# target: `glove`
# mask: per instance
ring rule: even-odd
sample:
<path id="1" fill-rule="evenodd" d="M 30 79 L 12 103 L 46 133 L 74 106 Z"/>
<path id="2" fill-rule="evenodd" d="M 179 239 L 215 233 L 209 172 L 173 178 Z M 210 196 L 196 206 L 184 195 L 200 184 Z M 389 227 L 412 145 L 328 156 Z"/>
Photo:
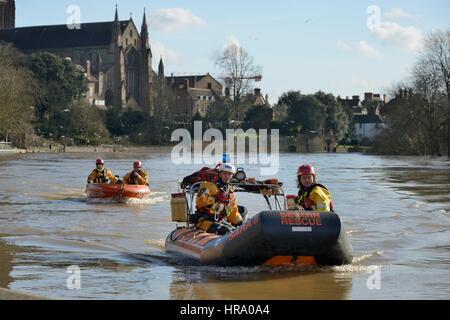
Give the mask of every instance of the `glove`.
<path id="1" fill-rule="evenodd" d="M 139 175 L 139 173 L 135 172 L 132 174 L 136 177 L 140 176 Z"/>
<path id="2" fill-rule="evenodd" d="M 88 184 L 93 184 L 93 181 L 90 180 L 89 179 Z"/>

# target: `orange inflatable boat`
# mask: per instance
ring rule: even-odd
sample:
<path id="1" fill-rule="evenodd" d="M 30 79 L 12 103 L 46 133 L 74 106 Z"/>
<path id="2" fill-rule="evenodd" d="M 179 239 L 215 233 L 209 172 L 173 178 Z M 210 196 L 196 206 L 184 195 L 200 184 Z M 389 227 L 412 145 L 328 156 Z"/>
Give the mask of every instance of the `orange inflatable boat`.
<path id="1" fill-rule="evenodd" d="M 88 184 L 85 191 L 89 199 L 111 199 L 115 200 L 119 202 L 124 202 L 130 199 L 144 199 L 150 197 L 150 188 L 146 185 L 139 185 L 117 184 Z"/>

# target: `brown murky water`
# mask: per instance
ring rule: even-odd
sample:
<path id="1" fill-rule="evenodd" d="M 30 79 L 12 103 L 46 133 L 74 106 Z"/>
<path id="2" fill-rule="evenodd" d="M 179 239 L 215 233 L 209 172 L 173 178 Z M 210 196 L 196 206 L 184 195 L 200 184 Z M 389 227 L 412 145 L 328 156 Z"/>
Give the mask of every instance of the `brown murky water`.
<path id="1" fill-rule="evenodd" d="M 177 181 L 200 166 L 173 166 L 169 154 L 109 154 L 92 156 L 79 154 L 53 155 L 36 154 L 0 156 L 0 286 L 54 298 L 141 299 L 450 299 L 450 163 L 444 159 L 392 158 L 345 154 L 301 155 L 287 154 L 281 155 L 280 179 L 285 182 L 287 193 L 296 193 L 294 174 L 299 163 L 308 162 L 317 165 L 320 181 L 328 186 L 332 193 L 337 211 L 343 219 L 355 252 L 353 265 L 331 268 L 297 269 L 275 268 L 223 268 L 184 266 L 174 257 L 164 251 L 164 239 L 175 226 L 170 220 L 169 195 L 177 189 Z M 84 193 L 85 178 L 97 156 L 108 158 L 108 166 L 117 174 L 125 174 L 134 158 L 140 158 L 151 171 L 153 195 L 149 201 L 126 205 L 87 202 Z M 81 270 L 81 290 L 70 290 L 66 287 L 68 266 L 79 266 Z M 254 213 L 264 209 L 265 203 L 254 196 L 240 195 L 239 200 Z M 247 166 L 251 176 L 258 176 L 257 166 Z M 376 279 L 379 289 L 367 285 L 369 279 Z M 372 266 L 377 266 L 379 271 L 373 271 Z"/>

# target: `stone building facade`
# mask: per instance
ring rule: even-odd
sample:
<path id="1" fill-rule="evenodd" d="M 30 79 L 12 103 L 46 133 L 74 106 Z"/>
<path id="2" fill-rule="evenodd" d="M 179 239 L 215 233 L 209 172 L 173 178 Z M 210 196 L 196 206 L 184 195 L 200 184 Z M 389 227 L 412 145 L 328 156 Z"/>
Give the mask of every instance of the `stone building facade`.
<path id="1" fill-rule="evenodd" d="M 145 11 L 140 32 L 139 32 L 132 18 L 128 20 L 120 20 L 116 9 L 114 20 L 110 22 L 82 23 L 79 29 L 73 29 L 65 25 L 54 25 L 18 28 L 0 29 L 0 41 L 10 42 L 18 49 L 25 53 L 44 52 L 50 52 L 64 59 L 70 59 L 74 64 L 82 67 L 88 80 L 88 87 L 87 100 L 94 105 L 110 107 L 115 106 L 125 110 L 129 109 L 153 113 L 152 106 L 152 82 L 153 78 L 152 63 L 152 53 L 149 38 L 148 28 Z M 0 0 L 3 2 L 15 4 L 13 0 Z M 1 21 L 0 26 L 9 20 Z"/>
<path id="2" fill-rule="evenodd" d="M 8 29 L 15 28 L 15 1 L 13 0 L 0 0 L 0 29 Z"/>

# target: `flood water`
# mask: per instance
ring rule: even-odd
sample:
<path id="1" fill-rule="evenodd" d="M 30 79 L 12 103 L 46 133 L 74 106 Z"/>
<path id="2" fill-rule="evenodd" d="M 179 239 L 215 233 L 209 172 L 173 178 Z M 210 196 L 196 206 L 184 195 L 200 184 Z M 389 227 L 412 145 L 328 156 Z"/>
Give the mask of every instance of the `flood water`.
<path id="1" fill-rule="evenodd" d="M 279 176 L 287 193 L 296 193 L 295 174 L 299 163 L 316 164 L 320 182 L 328 186 L 333 196 L 336 211 L 341 217 L 353 246 L 355 258 L 351 265 L 326 268 L 224 268 L 187 266 L 164 251 L 164 239 L 175 227 L 170 214 L 170 194 L 177 191 L 177 182 L 183 177 L 197 170 L 199 166 L 175 166 L 170 159 L 170 154 L 52 154 L 0 155 L 0 286 L 57 299 L 327 299 L 450 299 L 450 162 L 445 159 L 403 158 L 376 157 L 357 154 L 281 154 Z M 84 193 L 85 181 L 97 157 L 107 158 L 107 165 L 116 174 L 125 175 L 134 159 L 142 159 L 151 176 L 152 197 L 143 203 L 119 204 L 87 201 Z M 238 199 L 254 214 L 266 208 L 263 199 L 254 195 L 239 195 Z M 69 290 L 66 286 L 69 266 L 78 266 L 81 271 L 81 290 Z M 258 165 L 247 166 L 248 175 L 259 177 Z"/>

